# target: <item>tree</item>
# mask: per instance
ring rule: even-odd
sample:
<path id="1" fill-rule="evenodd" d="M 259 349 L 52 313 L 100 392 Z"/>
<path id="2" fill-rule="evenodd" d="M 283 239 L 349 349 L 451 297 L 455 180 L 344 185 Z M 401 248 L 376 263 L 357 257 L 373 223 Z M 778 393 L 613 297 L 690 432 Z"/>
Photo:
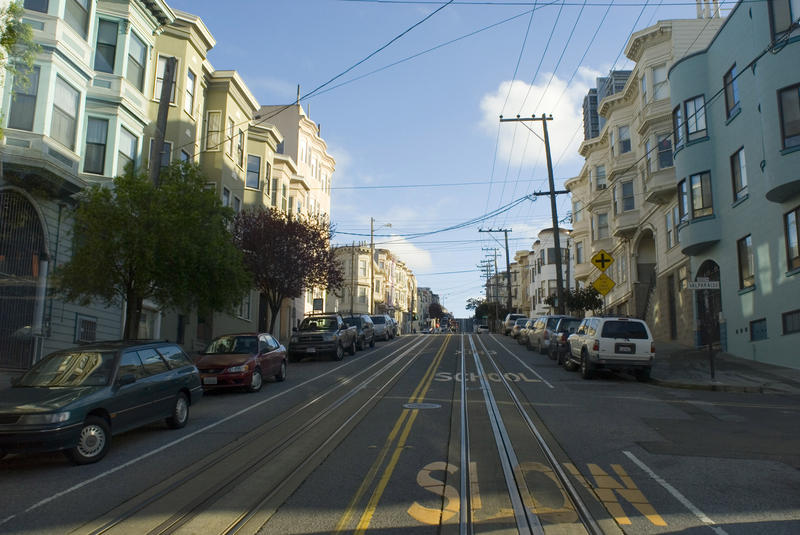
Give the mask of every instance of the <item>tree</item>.
<path id="1" fill-rule="evenodd" d="M 591 310 L 599 314 L 603 307 L 603 300 L 598 291 L 593 287 L 587 287 L 585 288 L 580 288 L 563 292 L 565 303 L 565 309 L 570 311 L 579 315 L 584 315 L 587 310 Z M 546 297 L 544 301 L 548 306 L 555 307 L 556 295 L 551 295 Z"/>
<path id="2" fill-rule="evenodd" d="M 440 319 L 444 314 L 443 310 L 440 304 L 434 302 L 429 305 L 428 312 L 429 317 L 436 319 Z"/>
<path id="3" fill-rule="evenodd" d="M 36 54 L 41 49 L 33 40 L 33 32 L 30 26 L 23 22 L 24 9 L 21 2 L 16 1 L 10 3 L 4 8 L 0 8 L 0 64 L 5 70 L 14 76 L 14 89 L 25 88 L 29 83 L 28 77 Z M 5 73 L 0 71 L 0 87 L 2 87 Z M 0 136 L 2 136 L 2 129 L 0 129 Z"/>
<path id="4" fill-rule="evenodd" d="M 72 259 L 57 269 L 55 280 L 58 291 L 68 300 L 87 305 L 95 297 L 108 304 L 126 303 L 126 317 L 123 338 L 136 339 L 143 301 L 150 298 L 164 308 L 191 309 L 195 307 L 203 311 L 229 310 L 240 302 L 251 285 L 240 253 L 233 243 L 228 228 L 233 216 L 232 210 L 223 206 L 215 194 L 205 189 L 206 179 L 195 164 L 175 163 L 161 172 L 161 186 L 155 187 L 145 173 L 136 174 L 131 169 L 113 181 L 113 188 L 94 186 L 85 191 L 74 215 L 74 249 Z"/>
<path id="5" fill-rule="evenodd" d="M 475 310 L 481 305 L 486 302 L 485 301 L 485 300 L 481 298 L 469 298 L 467 301 L 465 308 L 468 310 Z"/>
<path id="6" fill-rule="evenodd" d="M 244 262 L 254 281 L 256 287 L 265 297 L 271 312 L 269 331 L 273 332 L 283 299 L 300 297 L 306 288 L 320 287 L 335 290 L 341 287 L 344 281 L 343 269 L 329 246 L 333 231 L 326 219 L 293 217 L 275 210 L 258 208 L 241 212 L 235 217 L 233 224 L 234 242 L 243 255 Z"/>

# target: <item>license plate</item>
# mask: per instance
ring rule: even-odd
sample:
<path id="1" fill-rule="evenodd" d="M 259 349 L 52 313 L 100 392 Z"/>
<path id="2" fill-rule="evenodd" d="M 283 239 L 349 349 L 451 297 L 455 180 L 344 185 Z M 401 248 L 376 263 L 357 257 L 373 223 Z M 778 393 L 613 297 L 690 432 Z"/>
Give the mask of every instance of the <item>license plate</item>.
<path id="1" fill-rule="evenodd" d="M 307 348 L 306 351 L 308 353 L 314 353 L 316 352 L 316 348 L 310 347 L 311 348 Z"/>
<path id="2" fill-rule="evenodd" d="M 204 377 L 203 380 L 203 384 L 210 385 L 216 385 L 217 383 L 217 377 Z"/>
<path id="3" fill-rule="evenodd" d="M 620 353 L 631 353 L 633 352 L 633 348 L 631 346 L 623 345 L 619 345 L 617 348 L 617 352 Z"/>

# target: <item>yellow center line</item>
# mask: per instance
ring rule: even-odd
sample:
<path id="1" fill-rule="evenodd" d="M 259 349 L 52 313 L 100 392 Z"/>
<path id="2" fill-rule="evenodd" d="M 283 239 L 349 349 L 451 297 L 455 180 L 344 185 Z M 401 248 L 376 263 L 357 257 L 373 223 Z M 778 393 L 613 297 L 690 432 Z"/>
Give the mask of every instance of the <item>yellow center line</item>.
<path id="1" fill-rule="evenodd" d="M 368 527 L 397 463 L 402 452 L 419 411 L 414 409 L 406 423 L 405 427 L 391 458 L 367 506 L 358 523 L 355 534 L 363 534 Z M 421 383 L 425 385 L 419 393 L 415 402 L 421 402 L 425 397 L 432 383 L 435 374 L 433 373 L 442 360 L 451 336 L 448 334 L 441 348 L 435 357 Z"/>
<path id="2" fill-rule="evenodd" d="M 357 505 L 371 484 L 389 452 L 393 443 L 410 411 L 409 409 L 403 409 L 379 454 L 349 504 L 337 525 L 334 533 L 341 533 L 346 530 L 351 518 L 354 514 Z M 414 402 L 418 399 L 422 399 L 430 386 L 436 370 L 443 357 L 450 335 L 448 335 L 445 342 L 435 356 L 428 369 L 407 401 Z M 411 422 L 417 416 L 413 414 Z M 422 398 L 419 398 L 421 392 Z"/>

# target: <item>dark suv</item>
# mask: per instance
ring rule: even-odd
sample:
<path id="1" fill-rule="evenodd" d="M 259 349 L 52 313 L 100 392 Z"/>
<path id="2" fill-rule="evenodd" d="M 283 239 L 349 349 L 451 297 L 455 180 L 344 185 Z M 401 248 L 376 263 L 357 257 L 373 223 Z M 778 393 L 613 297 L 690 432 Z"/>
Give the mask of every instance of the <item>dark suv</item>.
<path id="1" fill-rule="evenodd" d="M 50 353 L 13 383 L 13 387 L 0 392 L 0 457 L 6 452 L 29 452 L 63 450 L 75 464 L 93 463 L 103 458 L 110 447 L 112 436 L 163 419 L 169 428 L 181 428 L 188 422 L 189 407 L 201 397 L 202 391 L 198 370 L 181 348 L 174 343 L 151 341 L 128 341 L 124 342 L 100 342 Z"/>
<path id="2" fill-rule="evenodd" d="M 358 350 L 364 350 L 367 346 L 371 347 L 375 347 L 375 331 L 373 322 L 370 316 L 365 314 L 359 315 L 343 316 L 344 322 L 351 326 L 355 326 L 357 330 L 357 346 Z"/>

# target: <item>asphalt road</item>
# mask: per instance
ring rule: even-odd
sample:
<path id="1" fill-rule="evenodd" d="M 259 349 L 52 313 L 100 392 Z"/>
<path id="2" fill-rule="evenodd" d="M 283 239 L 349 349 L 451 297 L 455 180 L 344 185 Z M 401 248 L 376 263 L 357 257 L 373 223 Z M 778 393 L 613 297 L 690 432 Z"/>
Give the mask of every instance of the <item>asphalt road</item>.
<path id="1" fill-rule="evenodd" d="M 751 534 L 800 533 L 800 397 L 669 389 L 639 382 L 622 374 L 602 375 L 588 382 L 505 336 L 485 335 L 408 335 L 347 357 L 341 362 L 307 360 L 291 364 L 286 382 L 266 384 L 260 393 L 213 393 L 191 408 L 190 423 L 182 430 L 168 430 L 160 423 L 116 437 L 107 458 L 94 465 L 73 467 L 59 454 L 12 456 L 0 462 L 0 533 L 253 533 L 276 534 L 360 533 L 459 533 L 465 521 L 474 533 L 706 533 Z"/>

